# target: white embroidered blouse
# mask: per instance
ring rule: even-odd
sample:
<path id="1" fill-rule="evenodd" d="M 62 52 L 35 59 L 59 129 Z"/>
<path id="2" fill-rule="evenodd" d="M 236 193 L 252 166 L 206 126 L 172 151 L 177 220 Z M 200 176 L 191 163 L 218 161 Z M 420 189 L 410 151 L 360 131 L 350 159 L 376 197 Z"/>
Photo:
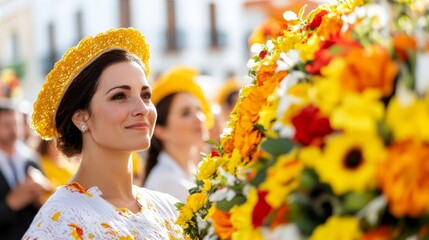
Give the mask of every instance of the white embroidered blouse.
<path id="1" fill-rule="evenodd" d="M 136 192 L 137 200 L 141 207 L 140 211 L 135 214 L 124 208 L 117 208 L 112 205 L 101 197 L 102 193 L 97 187 L 93 187 L 85 189 L 77 183 L 71 183 L 59 188 L 49 199 L 40 210 L 22 239 L 26 240 L 41 239 L 143 239 L 184 239 L 181 229 L 174 223 L 177 217 L 177 212 L 173 204 L 178 201 L 169 195 L 134 186 Z"/>

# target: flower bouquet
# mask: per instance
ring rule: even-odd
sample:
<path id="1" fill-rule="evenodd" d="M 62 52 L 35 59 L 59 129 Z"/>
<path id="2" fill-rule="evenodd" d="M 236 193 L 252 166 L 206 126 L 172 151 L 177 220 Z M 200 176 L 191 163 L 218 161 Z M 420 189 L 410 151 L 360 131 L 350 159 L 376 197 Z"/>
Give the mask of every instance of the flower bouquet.
<path id="1" fill-rule="evenodd" d="M 180 214 L 177 221 L 189 239 L 429 239 L 429 120 L 429 98 L 427 85 L 429 81 L 428 2 L 406 0 L 371 2 L 360 0 L 349 0 L 320 6 L 303 18 L 305 7 L 298 13 L 284 12 L 287 25 L 282 35 L 265 43 L 252 45 L 252 51 L 256 53 L 248 63 L 252 83 L 242 88 L 238 102 L 221 137 L 220 143 L 215 143 L 215 150 L 205 156 L 199 167 L 196 178 L 197 186 L 191 190 L 186 204 L 179 204 Z"/>

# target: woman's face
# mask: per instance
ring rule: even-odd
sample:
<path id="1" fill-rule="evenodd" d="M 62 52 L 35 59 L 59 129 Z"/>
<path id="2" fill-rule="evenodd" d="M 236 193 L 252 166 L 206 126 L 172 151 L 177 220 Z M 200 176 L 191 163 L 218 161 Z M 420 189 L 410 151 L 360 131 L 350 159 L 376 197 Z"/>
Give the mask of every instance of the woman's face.
<path id="1" fill-rule="evenodd" d="M 164 145 L 169 144 L 173 144 L 177 146 L 183 146 L 185 147 L 195 145 L 200 146 L 207 138 L 208 134 L 207 130 L 204 126 L 205 116 L 201 109 L 200 101 L 191 94 L 183 92 L 184 93 L 178 93 L 173 97 L 169 111 L 166 126 L 162 127 L 164 132 L 163 139 Z"/>
<path id="2" fill-rule="evenodd" d="M 90 104 L 90 113 L 87 122 L 89 136 L 98 146 L 114 150 L 125 151 L 134 151 L 145 150 L 149 147 L 157 115 L 156 110 L 151 101 L 151 88 L 147 80 L 144 72 L 141 66 L 135 62 L 128 61 L 116 63 L 107 67 L 100 76 L 98 86 Z"/>

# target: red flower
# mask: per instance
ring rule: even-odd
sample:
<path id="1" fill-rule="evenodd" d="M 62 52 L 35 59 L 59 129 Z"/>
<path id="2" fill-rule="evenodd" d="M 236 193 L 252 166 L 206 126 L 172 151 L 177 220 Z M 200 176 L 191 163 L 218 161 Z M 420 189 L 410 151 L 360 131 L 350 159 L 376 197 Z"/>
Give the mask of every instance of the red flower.
<path id="1" fill-rule="evenodd" d="M 213 157 L 217 157 L 222 156 L 214 149 L 212 150 L 210 155 Z"/>
<path id="2" fill-rule="evenodd" d="M 306 26 L 306 30 L 313 30 L 320 26 L 320 25 L 322 21 L 323 16 L 329 13 L 327 10 L 323 10 L 316 14 L 316 15 L 312 21 Z"/>
<path id="3" fill-rule="evenodd" d="M 253 210 L 252 217 L 252 223 L 255 228 L 258 227 L 262 226 L 266 217 L 271 211 L 272 209 L 270 205 L 266 202 L 265 198 L 268 192 L 264 191 L 258 191 L 258 201 L 255 206 Z"/>
<path id="4" fill-rule="evenodd" d="M 320 75 L 320 69 L 329 64 L 333 57 L 338 55 L 343 56 L 347 54 L 350 50 L 361 46 L 359 42 L 352 40 L 346 39 L 340 36 L 339 31 L 337 34 L 329 36 L 331 37 L 321 43 L 320 49 L 315 52 L 314 57 L 314 61 L 311 63 L 305 66 L 307 72 L 316 75 Z"/>
<path id="5" fill-rule="evenodd" d="M 309 105 L 302 109 L 297 115 L 292 118 L 292 123 L 294 126 L 296 131 L 295 134 L 294 139 L 304 145 L 315 145 L 319 146 L 322 144 L 323 138 L 326 135 L 332 133 L 332 129 L 329 123 L 329 119 L 325 117 L 319 115 L 319 109 L 313 105 Z"/>
<path id="6" fill-rule="evenodd" d="M 260 60 L 261 59 L 265 58 L 265 57 L 267 53 L 267 51 L 263 50 L 259 53 Z"/>

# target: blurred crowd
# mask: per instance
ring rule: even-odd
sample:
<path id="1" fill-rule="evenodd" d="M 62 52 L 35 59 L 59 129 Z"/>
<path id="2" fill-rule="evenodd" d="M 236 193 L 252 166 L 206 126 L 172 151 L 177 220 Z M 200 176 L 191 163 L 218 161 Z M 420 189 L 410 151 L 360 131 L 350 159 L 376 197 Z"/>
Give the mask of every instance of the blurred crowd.
<path id="1" fill-rule="evenodd" d="M 144 152 L 133 153 L 129 168 L 133 170 L 134 184 L 140 186 L 170 194 L 185 203 L 188 195 L 188 189 L 193 187 L 193 182 L 195 171 L 201 158 L 201 153 L 208 153 L 211 149 L 211 145 L 208 140 L 218 141 L 220 135 L 237 100 L 239 92 L 242 86 L 242 79 L 231 76 L 219 83 L 211 81 L 209 77 L 201 75 L 198 70 L 189 67 L 181 66 L 167 71 L 153 82 L 153 102 L 158 112 L 158 117 L 155 130 L 150 149 Z M 67 158 L 57 148 L 55 139 L 45 141 L 35 134 L 31 127 L 32 104 L 24 101 L 17 101 L 12 92 L 19 92 L 19 79 L 10 72 L 8 77 L 18 81 L 7 85 L 3 84 L 0 99 L 0 239 L 20 239 L 30 224 L 38 210 L 54 191 L 58 187 L 69 182 L 79 166 L 79 158 Z"/>

